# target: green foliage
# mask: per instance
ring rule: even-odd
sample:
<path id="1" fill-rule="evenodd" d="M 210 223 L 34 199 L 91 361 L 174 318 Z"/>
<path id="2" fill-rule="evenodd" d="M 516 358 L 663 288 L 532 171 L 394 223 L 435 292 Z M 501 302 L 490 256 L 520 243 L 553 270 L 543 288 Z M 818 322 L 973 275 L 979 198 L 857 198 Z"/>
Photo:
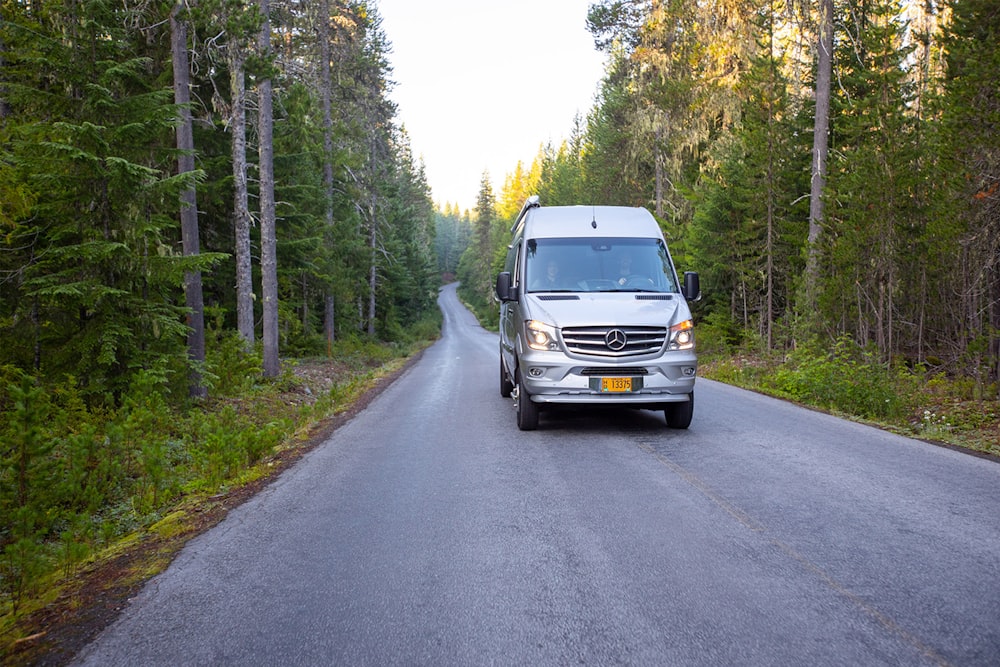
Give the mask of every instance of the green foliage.
<path id="1" fill-rule="evenodd" d="M 259 365 L 247 365 L 247 355 L 233 354 L 210 359 L 215 400 L 188 407 L 184 390 L 175 386 L 174 371 L 166 364 L 136 374 L 117 408 L 88 408 L 74 378 L 49 386 L 14 368 L 0 366 L 0 614 L 20 611 L 54 573 L 70 574 L 93 553 L 129 533 L 153 524 L 185 497 L 201 493 L 211 495 L 240 482 L 248 470 L 286 444 L 300 432 L 354 400 L 380 368 L 390 366 L 437 334 L 432 320 L 406 332 L 412 344 L 405 346 L 382 344 L 360 334 L 339 340 L 334 350 L 339 371 L 329 392 L 302 406 L 284 402 L 282 394 L 298 386 L 298 380 L 288 373 L 273 384 L 262 381 Z M 220 389 L 225 387 L 233 392 L 222 398 Z M 252 376 L 240 382 L 234 379 L 247 373 Z"/>
<path id="2" fill-rule="evenodd" d="M 486 326 L 496 326 L 499 320 L 499 309 L 495 301 L 494 290 L 496 276 L 502 266 L 511 221 L 505 220 L 498 215 L 496 201 L 488 174 L 483 173 L 471 239 L 459 262 L 458 277 L 461 282 L 458 294 Z"/>
<path id="3" fill-rule="evenodd" d="M 166 5 L 85 0 L 68 7 L 58 3 L 4 4 L 0 30 L 3 59 L 0 141 L 0 333 L 5 341 L 0 360 L 47 380 L 73 375 L 87 404 L 118 406 L 134 376 L 168 359 L 174 385 L 186 383 L 187 327 L 183 290 L 185 272 L 201 270 L 205 303 L 218 311 L 218 331 L 235 326 L 232 154 L 228 118 L 231 55 L 246 61 L 249 94 L 255 94 L 254 82 L 266 73 L 274 84 L 275 133 L 273 139 L 278 225 L 279 324 L 283 349 L 303 354 L 325 352 L 324 319 L 331 301 L 336 335 L 367 327 L 384 337 L 399 336 L 436 307 L 433 210 L 425 177 L 393 123 L 394 108 L 387 98 L 387 46 L 375 8 L 355 3 L 333 3 L 331 56 L 336 71 L 330 102 L 337 111 L 327 129 L 317 84 L 308 74 L 316 64 L 316 24 L 323 19 L 299 7 L 273 16 L 274 30 L 297 35 L 290 71 L 253 53 L 261 19 L 254 4 L 236 0 L 202 3 L 182 13 L 190 37 L 212 35 L 217 38 L 191 41 L 192 91 L 197 172 L 176 177 L 175 123 L 179 112 L 173 101 Z M 199 256 L 182 257 L 178 224 L 181 191 L 196 184 L 202 248 Z M 376 290 L 374 322 L 358 308 Z M 249 135 L 250 172 L 255 173 L 255 134 Z M 223 393 L 238 379 L 218 376 Z M 251 201 L 258 198 L 256 179 L 250 178 Z M 216 357 L 232 354 L 225 342 Z M 378 252 L 369 247 L 373 228 Z M 373 263 L 378 280 L 368 284 Z"/>
<path id="4" fill-rule="evenodd" d="M 744 331 L 735 321 L 722 312 L 714 311 L 698 321 L 697 332 L 697 347 L 699 355 L 718 356 L 728 355 L 737 349 L 743 339 Z"/>
<path id="5" fill-rule="evenodd" d="M 5 393 L 12 406 L 0 426 L 0 514 L 3 518 L 0 522 L 0 592 L 7 595 L 16 609 L 22 597 L 32 592 L 32 586 L 39 571 L 43 568 L 41 551 L 35 543 L 37 534 L 47 535 L 51 529 L 54 517 L 44 503 L 46 488 L 44 481 L 49 477 L 53 463 L 49 456 L 52 446 L 47 429 L 51 406 L 44 391 L 28 375 L 18 374 L 18 382 L 9 384 Z"/>
<path id="6" fill-rule="evenodd" d="M 914 376 L 907 369 L 884 365 L 878 359 L 877 351 L 860 347 L 847 336 L 841 336 L 830 351 L 808 348 L 797 350 L 777 371 L 770 380 L 772 389 L 792 399 L 847 414 L 869 419 L 897 420 L 914 408 L 907 399 L 915 385 Z"/>

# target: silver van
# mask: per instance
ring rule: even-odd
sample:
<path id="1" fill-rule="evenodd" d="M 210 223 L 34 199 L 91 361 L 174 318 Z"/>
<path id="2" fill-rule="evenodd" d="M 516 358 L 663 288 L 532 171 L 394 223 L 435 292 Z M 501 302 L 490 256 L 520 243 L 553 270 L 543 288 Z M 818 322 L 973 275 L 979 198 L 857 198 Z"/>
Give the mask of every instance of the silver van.
<path id="1" fill-rule="evenodd" d="M 515 397 L 518 427 L 522 430 L 536 429 L 542 409 L 557 404 L 614 405 L 664 411 L 667 426 L 686 429 L 692 420 L 697 367 L 692 319 L 687 301 L 700 298 L 698 273 L 687 272 L 681 285 L 658 223 L 646 209 L 610 206 L 541 206 L 536 195 L 526 201 L 511 230 L 513 236 L 502 272 L 496 278 L 496 295 L 500 302 L 500 394 Z"/>

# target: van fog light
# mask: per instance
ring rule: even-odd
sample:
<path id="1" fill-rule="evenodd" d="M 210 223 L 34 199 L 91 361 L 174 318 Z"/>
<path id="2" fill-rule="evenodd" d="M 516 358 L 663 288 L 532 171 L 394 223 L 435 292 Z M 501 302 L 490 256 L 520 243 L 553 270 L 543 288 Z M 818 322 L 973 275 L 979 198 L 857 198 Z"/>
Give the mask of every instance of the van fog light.
<path id="1" fill-rule="evenodd" d="M 546 371 L 542 368 L 533 367 L 528 370 L 528 375 L 533 378 L 539 378 L 543 376 Z"/>
<path id="2" fill-rule="evenodd" d="M 696 373 L 696 369 L 692 367 L 684 367 L 682 370 L 683 375 L 687 377 L 693 377 Z"/>

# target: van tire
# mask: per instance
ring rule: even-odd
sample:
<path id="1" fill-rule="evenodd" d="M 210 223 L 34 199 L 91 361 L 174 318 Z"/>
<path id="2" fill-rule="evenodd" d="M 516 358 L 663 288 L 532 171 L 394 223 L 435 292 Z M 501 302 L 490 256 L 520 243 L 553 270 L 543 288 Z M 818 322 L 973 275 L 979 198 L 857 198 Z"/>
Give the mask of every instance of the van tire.
<path id="1" fill-rule="evenodd" d="M 515 373 L 518 385 L 517 390 L 517 424 L 519 429 L 523 431 L 529 431 L 534 430 L 538 427 L 539 417 L 539 410 L 538 405 L 532 402 L 520 379 L 520 370 L 518 369 Z"/>
<path id="2" fill-rule="evenodd" d="M 690 392 L 688 401 L 667 404 L 664 409 L 665 419 L 668 426 L 675 429 L 687 429 L 692 421 L 694 405 L 694 392 Z"/>
<path id="3" fill-rule="evenodd" d="M 500 362 L 499 376 L 500 380 L 500 395 L 505 398 L 510 397 L 514 387 L 514 385 L 505 367 L 502 356 L 501 355 Z"/>

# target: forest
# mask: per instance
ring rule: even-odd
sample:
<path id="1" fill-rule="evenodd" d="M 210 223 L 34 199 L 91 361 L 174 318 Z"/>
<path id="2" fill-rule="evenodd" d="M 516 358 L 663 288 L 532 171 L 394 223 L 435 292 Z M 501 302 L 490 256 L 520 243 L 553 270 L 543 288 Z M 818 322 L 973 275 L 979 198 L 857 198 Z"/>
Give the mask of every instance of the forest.
<path id="1" fill-rule="evenodd" d="M 429 187 L 394 116 L 386 39 L 375 10 L 363 2 L 275 2 L 273 7 L 241 0 L 212 0 L 195 3 L 86 1 L 69 2 L 5 2 L 0 40 L 0 223 L 4 232 L 0 268 L 2 299 L 0 365 L 53 379 L 72 376 L 87 403 L 116 402 L 138 369 L 158 367 L 185 382 L 183 368 L 205 363 L 205 337 L 236 333 L 249 349 L 262 341 L 265 365 L 281 354 L 323 353 L 336 337 L 359 333 L 392 341 L 434 307 L 437 281 L 433 242 L 434 213 Z"/>
<path id="2" fill-rule="evenodd" d="M 123 536 L 163 519 L 180 497 L 216 493 L 296 431 L 296 422 L 268 391 L 287 384 L 287 361 L 317 357 L 363 366 L 435 337 L 440 323 L 435 301 L 441 280 L 459 279 L 463 298 L 487 324 L 496 319 L 493 285 L 513 218 L 528 195 L 539 194 L 543 205 L 588 203 L 647 206 L 660 221 L 679 269 L 700 272 L 704 298 L 694 306 L 699 353 L 745 372 L 744 359 L 763 359 L 790 398 L 820 398 L 849 381 L 850 413 L 878 419 L 914 410 L 904 396 L 930 386 L 960 389 L 967 401 L 966 423 L 993 423 L 1000 382 L 1000 7 L 994 0 L 604 0 L 590 4 L 586 25 L 607 62 L 592 109 L 567 123 L 567 140 L 547 144 L 496 183 L 484 172 L 475 209 L 437 204 L 392 103 L 391 36 L 383 33 L 375 0 L 3 0 L 0 16 L 0 561 L 0 616 L 23 609 L 51 575 L 65 573 Z"/>
<path id="3" fill-rule="evenodd" d="M 990 0 L 709 0 L 695 3 L 676 0 L 606 0 L 591 4 L 587 23 L 597 46 L 607 53 L 606 73 L 590 112 L 576 121 L 565 142 L 543 145 L 530 165 L 518 164 L 497 189 L 484 174 L 470 242 L 478 250 L 465 256 L 460 275 L 467 300 L 489 313 L 490 279 L 505 248 L 507 223 L 528 194 L 539 193 L 543 205 L 584 203 L 646 206 L 660 219 L 679 269 L 700 271 L 704 300 L 696 306 L 700 352 L 752 350 L 786 358 L 798 351 L 854 350 L 859 357 L 886 368 L 903 367 L 967 381 L 974 396 L 997 398 L 1000 363 L 1000 84 L 1000 5 Z"/>
<path id="4" fill-rule="evenodd" d="M 391 99 L 390 45 L 374 3 L 351 0 L 139 0 L 4 0 L 0 17 L 0 382 L 0 620 L 32 599 L 50 572 L 71 570 L 88 555 L 159 519 L 183 496 L 226 486 L 312 418 L 275 397 L 295 382 L 285 361 L 314 357 L 332 360 L 343 370 L 341 393 L 355 392 L 349 381 L 370 367 L 435 337 L 439 329 L 435 211 L 421 163 L 415 160 Z"/>

